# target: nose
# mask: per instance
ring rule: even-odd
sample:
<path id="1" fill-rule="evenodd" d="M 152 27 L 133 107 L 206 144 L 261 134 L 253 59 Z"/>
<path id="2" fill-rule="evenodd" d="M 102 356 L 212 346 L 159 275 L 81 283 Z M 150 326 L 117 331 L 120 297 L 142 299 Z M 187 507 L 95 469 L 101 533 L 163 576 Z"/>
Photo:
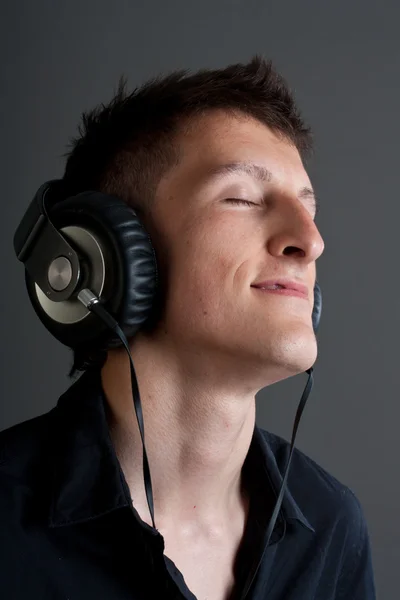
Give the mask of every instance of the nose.
<path id="1" fill-rule="evenodd" d="M 315 261 L 320 257 L 324 250 L 325 244 L 310 211 L 303 203 L 296 199 L 295 201 L 284 203 L 277 209 L 278 217 L 272 220 L 274 223 L 273 229 L 269 229 L 270 235 L 268 242 L 268 248 L 270 253 L 275 256 L 289 255 L 297 257 L 306 263 Z"/>

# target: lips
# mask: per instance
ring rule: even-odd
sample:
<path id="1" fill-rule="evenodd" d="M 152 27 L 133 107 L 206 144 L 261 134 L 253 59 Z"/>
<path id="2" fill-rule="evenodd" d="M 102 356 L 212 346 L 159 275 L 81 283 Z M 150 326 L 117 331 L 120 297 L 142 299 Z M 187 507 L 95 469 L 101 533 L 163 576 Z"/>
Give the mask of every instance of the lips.
<path id="1" fill-rule="evenodd" d="M 281 286 L 286 289 L 291 289 L 296 291 L 302 294 L 306 297 L 308 297 L 308 288 L 307 286 L 297 282 L 280 278 L 282 279 L 269 280 L 262 282 L 257 283 L 252 285 L 252 287 L 263 288 L 271 286 L 277 285 Z"/>

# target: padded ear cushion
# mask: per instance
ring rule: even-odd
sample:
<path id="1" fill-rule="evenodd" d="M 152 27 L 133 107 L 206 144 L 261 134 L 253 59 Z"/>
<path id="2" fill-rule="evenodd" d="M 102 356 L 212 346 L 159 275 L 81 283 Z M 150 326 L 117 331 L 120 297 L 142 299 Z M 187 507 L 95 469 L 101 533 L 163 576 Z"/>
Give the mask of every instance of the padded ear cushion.
<path id="1" fill-rule="evenodd" d="M 312 320 L 314 332 L 316 333 L 318 329 L 320 321 L 322 310 L 322 295 L 321 288 L 316 280 L 314 288 L 314 303 L 312 315 Z"/>
<path id="2" fill-rule="evenodd" d="M 104 292 L 101 296 L 105 306 L 117 321 L 128 338 L 132 337 L 145 323 L 155 316 L 156 294 L 158 287 L 158 272 L 155 252 L 149 236 L 134 210 L 128 206 L 119 198 L 97 192 L 85 192 L 56 203 L 49 216 L 57 229 L 71 225 L 77 226 L 90 231 L 99 244 L 104 255 L 105 267 Z M 94 347 L 104 349 L 121 345 L 120 339 L 104 325 L 97 316 L 89 312 L 79 322 L 66 324 L 57 322 L 48 315 L 38 301 L 34 282 L 26 275 L 28 291 L 35 310 L 46 327 L 59 341 L 72 348 Z M 75 244 L 75 250 L 79 251 Z"/>

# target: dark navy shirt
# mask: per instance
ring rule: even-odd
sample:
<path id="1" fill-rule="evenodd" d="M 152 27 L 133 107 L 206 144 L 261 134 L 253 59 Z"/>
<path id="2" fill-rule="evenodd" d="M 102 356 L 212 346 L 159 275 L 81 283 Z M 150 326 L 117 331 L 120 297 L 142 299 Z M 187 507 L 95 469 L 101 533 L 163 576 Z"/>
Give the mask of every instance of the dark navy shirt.
<path id="1" fill-rule="evenodd" d="M 63 394 L 54 408 L 46 413 L 0 432 L 0 596 L 6 600 L 144 600 L 195 599 L 177 565 L 164 554 L 164 540 L 160 533 L 142 521 L 135 509 L 134 490 L 131 496 L 110 438 L 106 415 L 107 402 L 103 391 L 99 372 L 86 372 Z M 270 542 L 264 554 L 265 533 L 280 486 L 289 451 L 289 442 L 256 426 L 248 454 L 243 466 L 243 477 L 250 495 L 250 509 L 248 521 L 235 566 L 236 584 L 234 600 L 242 600 L 245 583 L 253 581 L 245 600 L 374 600 L 375 594 L 370 545 L 366 523 L 359 501 L 351 491 L 298 449 L 294 452 L 287 490 Z"/>

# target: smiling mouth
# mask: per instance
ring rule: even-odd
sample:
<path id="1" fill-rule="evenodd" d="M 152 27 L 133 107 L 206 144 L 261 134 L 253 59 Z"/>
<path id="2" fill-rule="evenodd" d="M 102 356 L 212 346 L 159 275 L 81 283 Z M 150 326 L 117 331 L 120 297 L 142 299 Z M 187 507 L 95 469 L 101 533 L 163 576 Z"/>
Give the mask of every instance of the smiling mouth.
<path id="1" fill-rule="evenodd" d="M 298 297 L 302 299 L 308 300 L 308 295 L 301 291 L 288 288 L 278 285 L 272 285 L 274 286 L 261 287 L 251 286 L 255 289 L 262 293 L 266 294 L 270 293 L 271 294 L 279 295 L 283 296 Z"/>

